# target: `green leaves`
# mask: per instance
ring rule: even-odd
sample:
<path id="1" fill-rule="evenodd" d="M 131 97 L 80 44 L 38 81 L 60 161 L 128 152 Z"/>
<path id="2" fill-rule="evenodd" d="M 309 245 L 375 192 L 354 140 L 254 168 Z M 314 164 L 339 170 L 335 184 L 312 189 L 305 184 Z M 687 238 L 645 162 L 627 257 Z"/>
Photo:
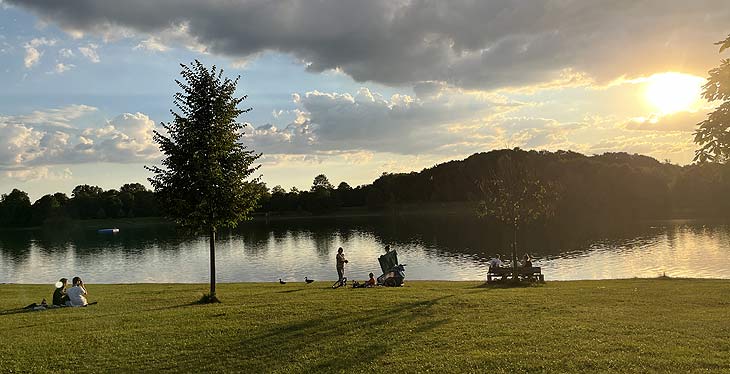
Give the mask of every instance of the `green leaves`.
<path id="1" fill-rule="evenodd" d="M 492 217 L 505 224 L 519 226 L 543 219 L 547 219 L 554 216 L 559 196 L 558 186 L 553 182 L 542 180 L 533 174 L 529 166 L 506 155 L 499 159 L 496 166 L 487 177 L 483 178 L 477 182 L 482 195 L 477 211 L 478 215 Z"/>
<path id="2" fill-rule="evenodd" d="M 730 59 L 722 59 L 720 66 L 709 71 L 708 81 L 703 87 L 702 96 L 709 101 L 725 101 L 709 114 L 707 119 L 699 123 L 696 131 L 694 140 L 700 147 L 695 153 L 694 162 L 711 162 L 726 163 L 730 158 Z M 730 35 L 724 40 L 714 44 L 721 45 L 720 53 L 730 47 Z"/>
<path id="3" fill-rule="evenodd" d="M 206 231 L 212 228 L 236 226 L 240 221 L 247 219 L 255 207 L 261 190 L 254 187 L 259 178 L 249 179 L 258 168 L 254 163 L 260 156 L 242 145 L 243 125 L 237 121 L 238 116 L 251 110 L 237 107 L 247 96 L 235 97 L 238 78 L 232 80 L 223 76 L 223 71 L 213 66 L 210 70 L 197 60 L 189 65 L 182 65 L 181 80 L 175 80 L 182 91 L 174 94 L 174 103 L 179 112 L 171 111 L 174 121 L 162 124 L 167 134 L 155 130 L 154 137 L 165 157 L 161 166 L 146 167 L 156 175 L 149 179 L 161 200 L 164 213 L 184 227 L 198 231 Z"/>

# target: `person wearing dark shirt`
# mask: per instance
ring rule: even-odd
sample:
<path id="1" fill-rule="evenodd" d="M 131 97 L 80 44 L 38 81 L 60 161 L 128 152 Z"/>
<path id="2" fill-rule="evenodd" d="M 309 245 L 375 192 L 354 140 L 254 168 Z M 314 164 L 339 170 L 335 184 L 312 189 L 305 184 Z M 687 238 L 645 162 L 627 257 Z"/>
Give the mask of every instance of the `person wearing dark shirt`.
<path id="1" fill-rule="evenodd" d="M 68 299 L 68 295 L 67 297 L 65 289 L 67 282 L 67 278 L 61 278 L 57 284 L 56 283 L 57 287 L 53 294 L 53 300 L 52 304 L 58 306 L 64 306 Z"/>
<path id="2" fill-rule="evenodd" d="M 525 254 L 523 258 L 523 266 L 526 268 L 532 267 L 532 262 L 530 256 L 527 254 Z"/>

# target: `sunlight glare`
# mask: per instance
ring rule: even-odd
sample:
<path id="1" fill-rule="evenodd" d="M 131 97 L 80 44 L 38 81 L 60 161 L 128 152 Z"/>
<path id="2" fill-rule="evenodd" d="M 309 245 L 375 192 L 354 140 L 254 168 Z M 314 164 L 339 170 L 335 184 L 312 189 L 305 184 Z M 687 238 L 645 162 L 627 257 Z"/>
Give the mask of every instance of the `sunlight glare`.
<path id="1" fill-rule="evenodd" d="M 668 114 L 690 109 L 693 105 L 700 100 L 700 96 L 705 79 L 697 76 L 687 74 L 672 72 L 655 74 L 646 79 L 647 85 L 645 94 L 648 102 L 663 114 Z"/>

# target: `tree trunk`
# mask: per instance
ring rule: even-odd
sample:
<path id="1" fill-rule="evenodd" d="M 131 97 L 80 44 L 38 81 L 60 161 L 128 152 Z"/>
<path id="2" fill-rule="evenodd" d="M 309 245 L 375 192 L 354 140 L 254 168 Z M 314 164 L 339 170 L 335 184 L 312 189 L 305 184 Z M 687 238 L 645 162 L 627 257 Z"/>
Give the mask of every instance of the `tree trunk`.
<path id="1" fill-rule="evenodd" d="M 518 226 L 516 222 L 515 221 L 514 228 L 514 233 L 512 251 L 511 256 L 513 275 L 513 281 L 517 283 L 519 279 L 518 274 L 517 251 L 517 240 Z"/>
<path id="2" fill-rule="evenodd" d="M 215 245 L 216 229 L 212 226 L 210 229 L 210 299 L 215 301 L 216 296 L 215 261 Z"/>

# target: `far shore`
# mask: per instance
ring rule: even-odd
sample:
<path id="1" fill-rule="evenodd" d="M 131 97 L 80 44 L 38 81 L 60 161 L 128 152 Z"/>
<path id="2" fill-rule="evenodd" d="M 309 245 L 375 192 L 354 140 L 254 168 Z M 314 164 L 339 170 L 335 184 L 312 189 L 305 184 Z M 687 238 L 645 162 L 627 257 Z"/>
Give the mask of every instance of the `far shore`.
<path id="1" fill-rule="evenodd" d="M 373 209 L 365 207 L 342 208 L 333 212 L 321 213 L 312 213 L 299 211 L 289 212 L 258 212 L 252 215 L 250 220 L 241 222 L 240 226 L 250 222 L 259 223 L 306 220 L 321 220 L 378 217 L 440 216 L 447 216 L 451 215 L 476 217 L 475 209 L 473 203 L 465 202 L 452 202 L 450 203 L 434 203 L 401 205 L 387 208 Z M 80 220 L 76 219 L 69 219 L 56 222 L 52 222 L 39 226 L 0 228 L 1 231 L 45 230 L 88 229 L 119 228 L 134 228 L 158 225 L 175 225 L 175 223 L 163 217 L 136 217 L 132 218 L 113 218 Z M 703 216 L 684 211 L 667 217 L 646 218 L 636 220 L 650 222 L 659 221 L 682 220 L 725 220 L 721 217 Z"/>

